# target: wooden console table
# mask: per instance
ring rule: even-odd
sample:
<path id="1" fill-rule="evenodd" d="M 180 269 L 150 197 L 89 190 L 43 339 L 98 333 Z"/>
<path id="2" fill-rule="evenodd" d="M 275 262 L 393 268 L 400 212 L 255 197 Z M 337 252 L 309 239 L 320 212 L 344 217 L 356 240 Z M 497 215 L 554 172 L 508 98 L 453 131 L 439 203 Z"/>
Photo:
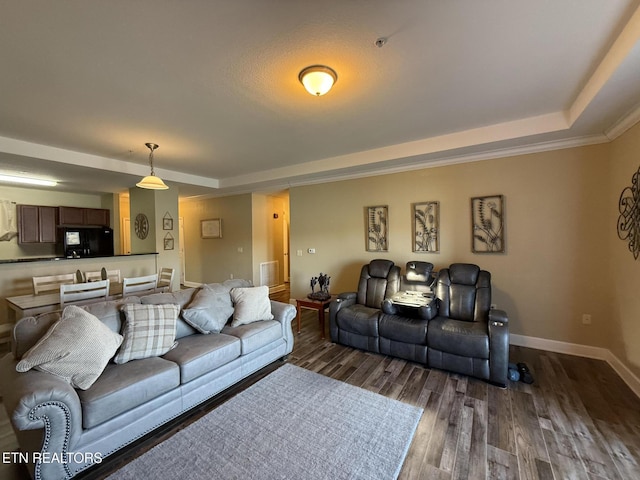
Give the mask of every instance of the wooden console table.
<path id="1" fill-rule="evenodd" d="M 325 339 L 325 310 L 333 300 L 338 297 L 332 295 L 331 297 L 326 300 L 313 300 L 308 298 L 302 299 L 296 299 L 297 319 L 297 333 L 301 333 L 301 308 L 305 308 L 317 310 L 318 314 L 321 332 L 321 338 Z"/>

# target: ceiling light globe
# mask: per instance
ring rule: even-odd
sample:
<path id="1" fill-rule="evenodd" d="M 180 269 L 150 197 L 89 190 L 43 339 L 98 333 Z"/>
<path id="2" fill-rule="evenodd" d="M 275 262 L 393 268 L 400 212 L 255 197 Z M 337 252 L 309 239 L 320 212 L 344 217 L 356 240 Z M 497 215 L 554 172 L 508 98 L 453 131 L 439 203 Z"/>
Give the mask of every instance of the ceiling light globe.
<path id="1" fill-rule="evenodd" d="M 316 96 L 321 96 L 329 92 L 333 85 L 337 80 L 337 75 L 335 71 L 328 67 L 320 65 L 316 65 L 305 68 L 299 73 L 299 80 L 310 94 Z"/>

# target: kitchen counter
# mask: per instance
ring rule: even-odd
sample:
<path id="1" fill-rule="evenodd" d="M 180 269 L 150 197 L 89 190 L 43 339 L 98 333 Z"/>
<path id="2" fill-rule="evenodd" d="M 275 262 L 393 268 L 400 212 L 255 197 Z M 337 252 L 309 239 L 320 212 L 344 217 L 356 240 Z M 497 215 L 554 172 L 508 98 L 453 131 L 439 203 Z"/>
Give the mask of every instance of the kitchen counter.
<path id="1" fill-rule="evenodd" d="M 126 257 L 130 257 L 144 255 L 157 255 L 159 252 L 150 252 L 146 253 L 136 253 L 119 255 L 105 256 L 77 257 L 79 258 L 67 257 L 29 257 L 18 259 L 0 259 L 0 264 L 9 264 L 29 262 L 48 262 L 70 260 L 92 260 L 108 258 Z"/>

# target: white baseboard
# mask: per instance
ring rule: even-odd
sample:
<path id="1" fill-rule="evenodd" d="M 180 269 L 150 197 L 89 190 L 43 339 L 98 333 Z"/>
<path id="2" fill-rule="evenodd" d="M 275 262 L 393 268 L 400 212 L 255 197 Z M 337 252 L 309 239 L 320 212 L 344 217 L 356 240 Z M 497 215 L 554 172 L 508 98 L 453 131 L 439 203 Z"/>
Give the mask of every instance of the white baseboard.
<path id="1" fill-rule="evenodd" d="M 640 379 L 622 362 L 608 349 L 599 347 L 588 346 L 572 343 L 514 334 L 510 334 L 510 343 L 514 345 L 567 354 L 602 360 L 606 361 L 638 397 L 640 397 Z"/>

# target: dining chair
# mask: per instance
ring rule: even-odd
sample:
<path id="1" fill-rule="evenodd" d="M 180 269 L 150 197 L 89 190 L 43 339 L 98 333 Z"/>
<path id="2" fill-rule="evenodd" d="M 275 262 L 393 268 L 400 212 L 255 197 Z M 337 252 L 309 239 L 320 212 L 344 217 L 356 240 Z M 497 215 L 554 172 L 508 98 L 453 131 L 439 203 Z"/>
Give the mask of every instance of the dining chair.
<path id="1" fill-rule="evenodd" d="M 49 292 L 58 291 L 61 285 L 66 284 L 75 284 L 75 274 L 71 273 L 69 274 L 64 274 L 45 276 L 36 276 L 32 277 L 34 293 L 37 295 L 44 292 Z"/>
<path id="2" fill-rule="evenodd" d="M 160 271 L 158 278 L 157 288 L 163 292 L 170 291 L 174 276 L 175 271 L 173 268 L 163 267 Z"/>
<path id="3" fill-rule="evenodd" d="M 122 296 L 124 297 L 131 294 L 134 294 L 145 291 L 154 290 L 156 289 L 158 281 L 158 273 L 139 277 L 124 277 L 123 280 Z"/>
<path id="4" fill-rule="evenodd" d="M 90 281 L 97 281 L 107 279 L 112 283 L 121 283 L 121 273 L 119 269 L 114 270 L 105 270 L 106 274 L 106 278 L 103 278 L 105 274 L 101 271 L 89 271 L 85 272 L 85 277 L 87 282 Z"/>
<path id="5" fill-rule="evenodd" d="M 109 280 L 101 280 L 97 281 L 73 284 L 66 284 L 60 285 L 60 304 L 62 309 L 67 304 L 90 299 L 107 298 L 109 294 Z"/>

